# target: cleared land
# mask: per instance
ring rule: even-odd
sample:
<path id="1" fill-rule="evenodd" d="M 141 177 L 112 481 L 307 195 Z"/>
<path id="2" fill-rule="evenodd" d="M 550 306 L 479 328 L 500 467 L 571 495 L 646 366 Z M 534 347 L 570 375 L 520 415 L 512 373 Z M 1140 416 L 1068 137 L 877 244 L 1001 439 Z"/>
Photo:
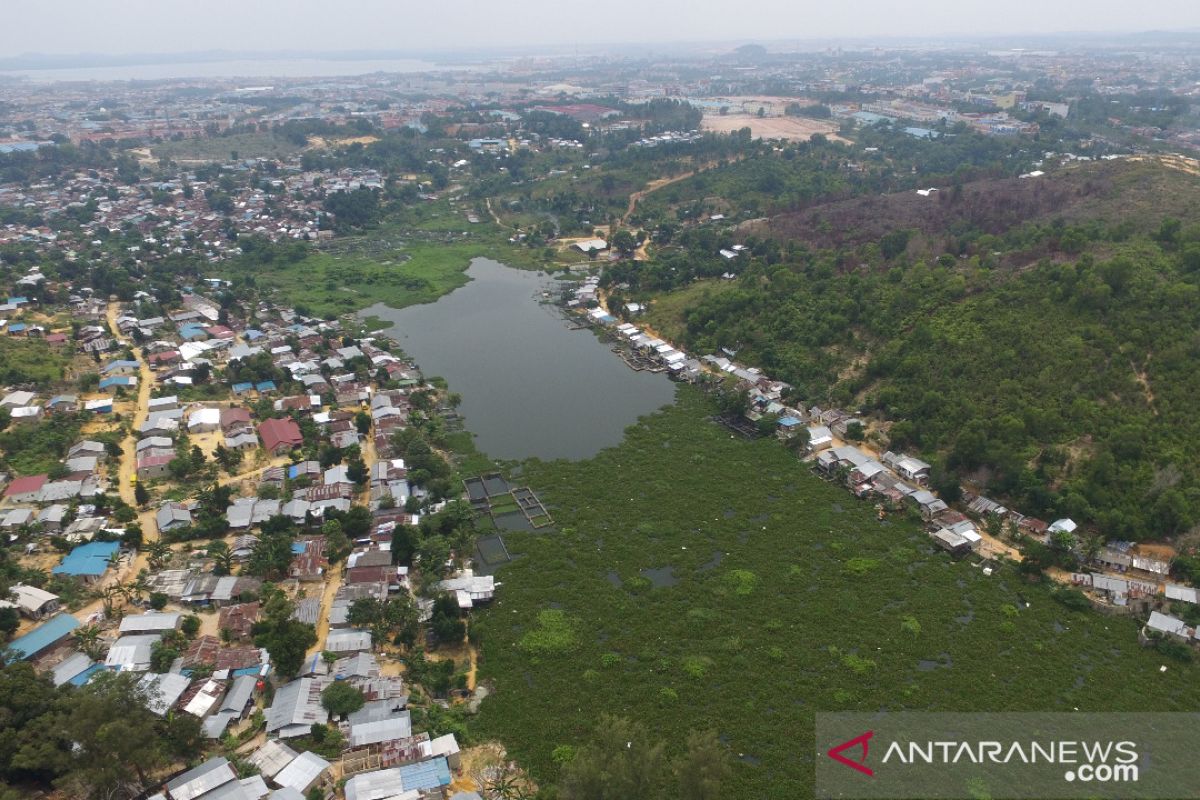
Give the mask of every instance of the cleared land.
<path id="1" fill-rule="evenodd" d="M 838 130 L 838 125 L 830 121 L 796 117 L 759 117 L 754 114 L 705 115 L 701 124 L 704 130 L 728 133 L 749 127 L 754 138 L 779 138 L 798 141 L 806 141 L 816 134 L 822 134 L 831 139 L 842 140 L 835 135 Z"/>
<path id="2" fill-rule="evenodd" d="M 811 798 L 813 714 L 825 710 L 1189 710 L 1200 701 L 1193 671 L 1137 645 L 1135 621 L 1067 610 L 1051 598 L 1049 586 L 1025 583 L 1011 566 L 989 576 L 936 550 L 915 522 L 897 517 L 881 525 L 870 506 L 815 478 L 774 440 L 744 441 L 705 419 L 712 409 L 696 390 L 682 389 L 677 405 L 630 428 L 625 443 L 585 462 L 528 464 L 522 476 L 549 505 L 558 526 L 557 533 L 507 533 L 504 540 L 517 559 L 500 570 L 503 593 L 472 625 L 482 638 L 480 677 L 496 686 L 474 725 L 477 735 L 498 737 L 539 782 L 554 782 L 559 774 L 551 755 L 556 746 L 583 742 L 603 711 L 640 720 L 676 752 L 689 730 L 716 728 L 738 759 L 723 798 Z"/>
<path id="3" fill-rule="evenodd" d="M 235 151 L 239 158 L 285 158 L 303 149 L 280 135 L 268 132 L 239 134 L 209 138 L 191 138 L 154 145 L 150 150 L 155 158 L 167 158 L 180 162 L 222 162 L 230 160 Z"/>

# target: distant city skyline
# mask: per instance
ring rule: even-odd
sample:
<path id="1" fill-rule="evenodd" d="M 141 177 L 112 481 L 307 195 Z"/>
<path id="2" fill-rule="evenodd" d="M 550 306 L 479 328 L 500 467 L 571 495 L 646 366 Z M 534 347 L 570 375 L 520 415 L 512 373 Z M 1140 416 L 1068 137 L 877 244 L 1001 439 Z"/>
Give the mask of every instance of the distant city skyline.
<path id="1" fill-rule="evenodd" d="M 1061 33 L 1128 33 L 1200 29 L 1200 4 L 1193 0 L 1161 0 L 1140 4 L 1102 0 L 1010 0 L 1000 3 L 971 0 L 914 0 L 900 5 L 889 0 L 866 0 L 845 4 L 799 0 L 763 0 L 742 5 L 702 0 L 645 3 L 632 0 L 611 0 L 603 5 L 572 0 L 519 0 L 506 4 L 420 4 L 405 0 L 348 0 L 335 4 L 310 0 L 207 0 L 199 5 L 146 0 L 60 0 L 49 8 L 39 4 L 17 4 L 5 10 L 6 23 L 0 31 L 0 59 L 29 54 L 160 54 L 218 50 L 246 52 L 302 51 L 321 52 L 363 50 L 413 52 L 487 50 L 718 42 L 878 38 L 1024 36 Z"/>

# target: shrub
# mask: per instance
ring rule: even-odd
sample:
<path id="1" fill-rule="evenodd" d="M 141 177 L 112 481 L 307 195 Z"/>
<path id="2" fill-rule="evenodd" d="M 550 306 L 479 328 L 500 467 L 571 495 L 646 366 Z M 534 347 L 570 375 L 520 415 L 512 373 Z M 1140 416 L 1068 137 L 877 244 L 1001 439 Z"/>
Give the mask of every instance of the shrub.
<path id="1" fill-rule="evenodd" d="M 545 609 L 538 613 L 538 624 L 536 628 L 525 633 L 518 643 L 520 649 L 532 655 L 559 655 L 571 652 L 577 646 L 577 636 L 574 623 L 561 609 Z"/>

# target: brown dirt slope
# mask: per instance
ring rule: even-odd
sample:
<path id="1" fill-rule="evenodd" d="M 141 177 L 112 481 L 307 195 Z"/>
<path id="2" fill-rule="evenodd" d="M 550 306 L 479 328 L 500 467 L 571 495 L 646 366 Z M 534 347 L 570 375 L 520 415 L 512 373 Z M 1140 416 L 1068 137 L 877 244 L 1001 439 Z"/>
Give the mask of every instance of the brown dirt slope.
<path id="1" fill-rule="evenodd" d="M 943 186 L 926 198 L 913 191 L 827 203 L 746 224 L 745 232 L 804 241 L 817 248 L 851 247 L 878 240 L 891 231 L 908 229 L 929 240 L 943 240 L 957 233 L 973 230 L 998 235 L 1028 222 L 1048 223 L 1058 219 L 1071 223 L 1096 220 L 1111 224 L 1128 220 L 1140 230 L 1156 229 L 1163 217 L 1172 216 L 1186 221 L 1200 216 L 1200 178 L 1162 160 L 1124 160 L 1082 163 L 1036 178 L 993 179 L 968 183 L 959 187 Z"/>

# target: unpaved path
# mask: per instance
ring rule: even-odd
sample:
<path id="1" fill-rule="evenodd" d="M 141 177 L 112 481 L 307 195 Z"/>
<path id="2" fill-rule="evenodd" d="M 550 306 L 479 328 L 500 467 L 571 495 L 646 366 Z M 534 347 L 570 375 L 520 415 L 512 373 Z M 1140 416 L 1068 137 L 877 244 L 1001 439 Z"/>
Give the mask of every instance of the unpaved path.
<path id="1" fill-rule="evenodd" d="M 671 177 L 657 179 L 648 183 L 645 188 L 631 194 L 626 211 L 621 220 L 621 225 L 627 225 L 630 218 L 636 209 L 637 203 L 649 194 L 664 187 L 687 179 L 700 172 L 716 167 L 719 162 L 707 162 L 684 173 Z M 730 164 L 735 163 L 744 157 L 740 155 L 728 160 Z"/>

